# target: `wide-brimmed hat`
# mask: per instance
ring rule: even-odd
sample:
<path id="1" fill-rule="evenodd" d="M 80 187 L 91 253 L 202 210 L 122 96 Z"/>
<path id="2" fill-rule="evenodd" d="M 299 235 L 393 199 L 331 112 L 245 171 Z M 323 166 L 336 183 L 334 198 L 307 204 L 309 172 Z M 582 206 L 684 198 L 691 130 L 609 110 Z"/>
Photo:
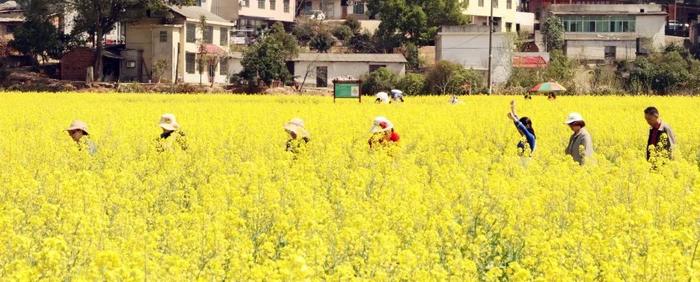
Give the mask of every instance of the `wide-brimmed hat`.
<path id="1" fill-rule="evenodd" d="M 564 123 L 568 125 L 569 125 L 575 122 L 584 121 L 584 120 L 583 116 L 579 113 L 575 112 L 569 114 L 565 122 Z"/>
<path id="2" fill-rule="evenodd" d="M 309 137 L 309 133 L 308 132 L 305 128 L 304 121 L 300 118 L 295 118 L 285 123 L 284 128 L 286 130 L 292 132 L 302 137 Z"/>
<path id="3" fill-rule="evenodd" d="M 74 120 L 69 126 L 66 130 L 66 131 L 81 130 L 85 132 L 85 134 L 89 135 L 88 127 L 86 123 L 80 120 Z"/>
<path id="4" fill-rule="evenodd" d="M 378 99 L 384 103 L 388 103 L 389 101 L 389 94 L 385 92 L 379 92 L 375 95 L 376 99 Z"/>
<path id="5" fill-rule="evenodd" d="M 394 128 L 394 126 L 392 122 L 385 117 L 381 116 L 379 116 L 374 119 L 373 125 L 370 130 L 371 133 L 378 133 L 385 132 L 389 131 Z"/>
<path id="6" fill-rule="evenodd" d="M 163 114 L 159 122 L 159 126 L 164 129 L 170 131 L 174 131 L 178 129 L 180 127 L 176 120 L 176 118 L 174 114 Z"/>

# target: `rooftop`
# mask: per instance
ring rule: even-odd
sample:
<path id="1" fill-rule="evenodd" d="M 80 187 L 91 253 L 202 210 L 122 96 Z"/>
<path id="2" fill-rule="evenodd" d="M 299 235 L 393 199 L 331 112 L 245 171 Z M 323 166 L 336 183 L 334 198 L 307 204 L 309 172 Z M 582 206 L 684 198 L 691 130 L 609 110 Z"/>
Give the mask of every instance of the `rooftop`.
<path id="1" fill-rule="evenodd" d="M 332 62 L 361 62 L 384 63 L 406 63 L 407 61 L 405 57 L 401 54 L 348 54 L 326 53 L 301 53 L 292 61 L 309 61 Z"/>
<path id="2" fill-rule="evenodd" d="M 202 16 L 204 16 L 208 22 L 217 24 L 232 25 L 233 23 L 199 6 L 183 6 L 179 7 L 175 6 L 170 6 L 172 11 L 183 16 L 189 20 L 199 21 Z"/>

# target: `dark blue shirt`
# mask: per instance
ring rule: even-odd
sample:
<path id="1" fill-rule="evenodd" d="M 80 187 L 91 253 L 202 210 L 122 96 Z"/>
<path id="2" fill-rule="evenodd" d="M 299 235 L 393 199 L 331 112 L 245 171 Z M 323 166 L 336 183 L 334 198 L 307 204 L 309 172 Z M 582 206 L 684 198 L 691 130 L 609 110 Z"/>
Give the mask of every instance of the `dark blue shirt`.
<path id="1" fill-rule="evenodd" d="M 528 130 L 526 126 L 521 122 L 516 120 L 515 124 L 516 128 L 521 132 L 522 132 L 525 137 L 530 148 L 531 152 L 534 152 L 536 147 L 536 138 L 534 134 Z M 525 150 L 525 145 L 521 140 L 518 145 L 518 148 Z"/>

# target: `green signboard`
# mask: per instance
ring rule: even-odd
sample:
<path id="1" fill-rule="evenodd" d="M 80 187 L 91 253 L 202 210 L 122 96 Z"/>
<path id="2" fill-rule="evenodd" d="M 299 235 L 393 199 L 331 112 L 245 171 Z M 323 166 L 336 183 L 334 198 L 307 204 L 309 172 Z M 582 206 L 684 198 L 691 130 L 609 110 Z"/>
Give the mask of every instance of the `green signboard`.
<path id="1" fill-rule="evenodd" d="M 334 85 L 334 100 L 340 98 L 358 99 L 361 103 L 361 81 L 357 80 L 347 81 L 336 80 L 333 81 Z"/>

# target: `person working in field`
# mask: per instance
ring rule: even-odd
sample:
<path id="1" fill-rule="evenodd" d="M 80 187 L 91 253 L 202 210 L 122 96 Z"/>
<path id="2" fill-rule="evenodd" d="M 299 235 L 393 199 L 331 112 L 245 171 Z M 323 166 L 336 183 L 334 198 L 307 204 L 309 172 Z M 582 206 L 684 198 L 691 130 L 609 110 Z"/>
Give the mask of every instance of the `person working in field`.
<path id="1" fill-rule="evenodd" d="M 370 130 L 372 135 L 368 141 L 370 148 L 375 148 L 381 145 L 395 144 L 399 142 L 400 138 L 399 134 L 395 131 L 393 123 L 385 117 L 381 116 L 376 117 Z"/>
<path id="2" fill-rule="evenodd" d="M 304 146 L 310 141 L 310 134 L 305 128 L 303 119 L 298 118 L 294 118 L 285 124 L 283 128 L 289 136 L 289 138 L 286 144 L 286 152 L 298 153 L 302 151 Z"/>
<path id="3" fill-rule="evenodd" d="M 566 154 L 571 156 L 577 162 L 582 165 L 585 164 L 586 160 L 591 158 L 593 154 L 593 145 L 591 136 L 586 128 L 586 124 L 581 114 L 577 113 L 570 113 L 565 122 L 573 132 L 565 151 Z"/>
<path id="4" fill-rule="evenodd" d="M 163 114 L 159 122 L 162 132 L 159 139 L 158 146 L 159 151 L 164 151 L 171 146 L 173 138 L 176 144 L 177 143 L 182 150 L 187 150 L 188 146 L 185 133 L 181 130 L 179 125 L 174 114 Z"/>
<path id="5" fill-rule="evenodd" d="M 644 110 L 645 119 L 650 128 L 647 144 L 646 155 L 646 159 L 649 160 L 653 157 L 669 159 L 673 159 L 673 150 L 676 144 L 676 138 L 674 133 L 670 126 L 661 120 L 658 109 L 654 107 L 649 107 Z"/>
<path id="6" fill-rule="evenodd" d="M 536 137 L 534 129 L 532 126 L 532 122 L 530 118 L 526 117 L 519 118 L 516 111 L 516 106 L 515 101 L 511 101 L 510 108 L 511 109 L 507 116 L 512 119 L 521 136 L 525 137 L 526 143 L 521 140 L 518 144 L 519 154 L 521 156 L 529 156 L 535 151 L 536 145 Z"/>
<path id="7" fill-rule="evenodd" d="M 390 99 L 388 94 L 387 93 L 382 91 L 383 92 L 378 92 L 375 96 L 375 98 L 376 96 L 375 103 L 382 104 L 388 104 L 390 103 Z"/>
<path id="8" fill-rule="evenodd" d="M 92 155 L 96 153 L 96 147 L 95 143 L 90 140 L 88 127 L 85 122 L 78 120 L 74 120 L 69 126 L 66 130 L 72 139 L 78 146 L 80 151 L 86 151 Z"/>
<path id="9" fill-rule="evenodd" d="M 392 89 L 391 92 L 391 96 L 392 102 L 399 102 L 403 103 L 404 101 L 404 95 L 402 91 L 397 89 Z"/>

